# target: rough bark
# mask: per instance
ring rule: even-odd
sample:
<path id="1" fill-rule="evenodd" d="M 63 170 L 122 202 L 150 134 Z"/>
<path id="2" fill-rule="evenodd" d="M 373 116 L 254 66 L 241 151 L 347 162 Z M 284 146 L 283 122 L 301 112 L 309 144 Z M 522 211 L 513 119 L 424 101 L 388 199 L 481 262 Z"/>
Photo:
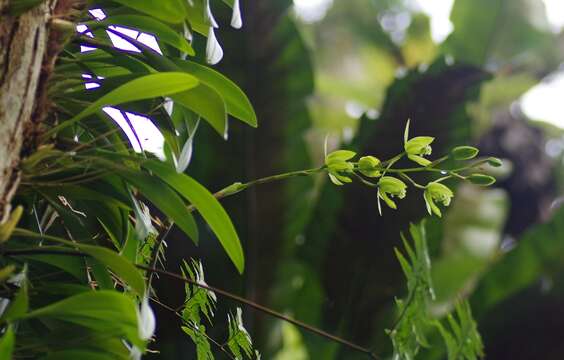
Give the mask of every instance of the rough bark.
<path id="1" fill-rule="evenodd" d="M 32 117 L 36 104 L 36 99 L 43 97 L 38 92 L 43 61 L 47 48 L 49 33 L 49 21 L 56 1 L 46 1 L 19 16 L 8 15 L 9 0 L 0 0 L 0 159 L 0 223 L 4 222 L 10 210 L 10 202 L 19 183 L 20 174 L 18 167 L 25 135 L 33 123 Z"/>

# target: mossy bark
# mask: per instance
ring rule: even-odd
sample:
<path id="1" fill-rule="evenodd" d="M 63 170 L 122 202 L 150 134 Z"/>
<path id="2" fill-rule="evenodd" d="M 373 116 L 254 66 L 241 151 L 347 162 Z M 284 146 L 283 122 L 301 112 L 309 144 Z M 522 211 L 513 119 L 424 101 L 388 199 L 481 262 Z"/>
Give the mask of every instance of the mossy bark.
<path id="1" fill-rule="evenodd" d="M 48 52 L 50 19 L 55 10 L 57 0 L 45 1 L 22 14 L 16 15 L 10 14 L 10 3 L 19 0 L 0 0 L 0 157 L 0 224 L 5 220 L 10 211 L 10 202 L 19 184 L 20 174 L 18 167 L 22 154 L 29 153 L 31 149 L 25 148 L 34 142 L 28 137 L 34 133 L 38 123 L 35 118 L 39 103 L 38 99 L 44 99 L 45 86 L 41 86 L 42 80 L 46 78 L 44 71 L 45 57 Z"/>

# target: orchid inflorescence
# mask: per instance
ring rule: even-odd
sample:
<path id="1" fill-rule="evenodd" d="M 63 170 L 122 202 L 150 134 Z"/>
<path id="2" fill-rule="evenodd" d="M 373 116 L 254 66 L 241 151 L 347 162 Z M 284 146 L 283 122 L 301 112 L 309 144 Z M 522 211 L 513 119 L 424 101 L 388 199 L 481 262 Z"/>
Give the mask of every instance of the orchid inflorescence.
<path id="1" fill-rule="evenodd" d="M 449 158 L 459 161 L 471 160 L 477 156 L 479 152 L 477 148 L 470 146 L 460 146 L 453 148 L 449 154 L 434 160 L 428 158 L 432 153 L 431 145 L 435 139 L 429 136 L 419 136 L 409 139 L 409 119 L 404 131 L 404 148 L 403 152 L 386 161 L 382 161 L 378 158 L 370 155 L 360 157 L 357 162 L 351 161 L 358 154 L 349 150 L 337 150 L 325 155 L 325 167 L 332 182 L 336 185 L 343 185 L 352 182 L 352 176 L 364 184 L 377 189 L 378 211 L 382 214 L 381 199 L 389 208 L 398 209 L 394 198 L 403 199 L 407 194 L 408 185 L 403 180 L 422 190 L 427 210 L 430 215 L 434 214 L 441 218 L 442 212 L 438 205 L 449 206 L 455 192 L 441 182 L 454 177 L 481 186 L 488 186 L 494 184 L 496 179 L 491 176 L 472 171 L 485 163 L 497 168 L 502 165 L 501 159 L 489 157 L 464 166 L 452 169 L 444 169 L 437 167 Z M 424 185 L 417 183 L 408 173 L 419 172 L 439 173 L 441 177 Z M 418 167 L 399 169 L 391 167 L 398 161 L 405 157 L 419 165 Z"/>

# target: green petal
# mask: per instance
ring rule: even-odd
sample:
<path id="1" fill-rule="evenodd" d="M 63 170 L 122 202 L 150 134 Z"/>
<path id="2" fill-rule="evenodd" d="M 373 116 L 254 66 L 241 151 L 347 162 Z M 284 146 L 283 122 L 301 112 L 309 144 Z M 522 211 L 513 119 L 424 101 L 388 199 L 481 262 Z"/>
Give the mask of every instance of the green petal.
<path id="1" fill-rule="evenodd" d="M 393 201 L 389 198 L 385 192 L 380 192 L 380 196 L 390 208 L 395 209 L 393 210 L 397 209 L 397 206 L 394 201 Z"/>
<path id="2" fill-rule="evenodd" d="M 427 210 L 428 210 L 430 214 L 432 213 L 436 214 L 439 218 L 443 216 L 442 215 L 441 211 L 437 205 L 435 203 L 429 191 L 426 190 L 424 193 L 424 198 L 427 206 Z"/>
<path id="3" fill-rule="evenodd" d="M 413 161 L 422 166 L 427 166 L 431 164 L 431 161 L 422 157 L 418 155 L 414 155 L 408 154 L 408 158 Z"/>
<path id="4" fill-rule="evenodd" d="M 333 174 L 330 173 L 328 174 L 330 179 L 333 184 L 340 186 L 344 185 L 343 183 L 336 178 Z"/>
<path id="5" fill-rule="evenodd" d="M 420 136 L 411 139 L 405 143 L 405 151 L 409 154 L 416 155 L 421 154 L 422 150 L 428 146 L 434 141 L 434 137 L 424 136 Z"/>
<path id="6" fill-rule="evenodd" d="M 347 150 L 338 150 L 328 154 L 325 158 L 325 163 L 328 164 L 334 161 L 337 161 L 342 162 L 348 160 L 349 160 L 355 156 L 356 154 L 355 152 Z"/>

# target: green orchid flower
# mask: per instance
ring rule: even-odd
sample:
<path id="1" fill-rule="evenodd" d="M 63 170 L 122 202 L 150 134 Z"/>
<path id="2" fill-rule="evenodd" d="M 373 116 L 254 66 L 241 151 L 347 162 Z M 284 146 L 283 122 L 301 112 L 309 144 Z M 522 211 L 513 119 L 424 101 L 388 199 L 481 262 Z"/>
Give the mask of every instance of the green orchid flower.
<path id="1" fill-rule="evenodd" d="M 346 175 L 353 172 L 354 167 L 352 163 L 347 161 L 351 159 L 357 154 L 355 152 L 347 150 L 337 150 L 325 156 L 325 164 L 328 170 L 330 180 L 336 185 L 342 185 L 353 181 Z"/>
<path id="2" fill-rule="evenodd" d="M 381 208 L 380 199 L 384 200 L 384 201 L 389 207 L 393 209 L 397 209 L 395 202 L 390 198 L 396 197 L 402 200 L 406 195 L 406 191 L 407 187 L 404 182 L 396 178 L 388 176 L 383 176 L 378 183 L 378 207 L 380 214 L 382 213 Z"/>
<path id="3" fill-rule="evenodd" d="M 406 153 L 408 158 L 413 161 L 422 166 L 428 166 L 432 162 L 429 160 L 423 157 L 432 153 L 432 149 L 430 145 L 434 141 L 434 137 L 424 136 L 420 136 L 409 139 L 409 127 L 410 121 L 408 120 L 405 130 L 404 135 L 404 149 Z"/>
<path id="4" fill-rule="evenodd" d="M 435 201 L 442 203 L 441 204 L 448 207 L 454 194 L 452 190 L 443 184 L 436 182 L 430 182 L 426 187 L 424 193 L 424 197 L 427 209 L 430 215 L 434 214 L 441 218 L 442 214 L 440 208 L 436 205 Z"/>
<path id="5" fill-rule="evenodd" d="M 358 170 L 365 176 L 373 178 L 381 176 L 381 172 L 379 170 L 380 160 L 373 156 L 364 156 L 359 159 L 358 166 Z"/>

